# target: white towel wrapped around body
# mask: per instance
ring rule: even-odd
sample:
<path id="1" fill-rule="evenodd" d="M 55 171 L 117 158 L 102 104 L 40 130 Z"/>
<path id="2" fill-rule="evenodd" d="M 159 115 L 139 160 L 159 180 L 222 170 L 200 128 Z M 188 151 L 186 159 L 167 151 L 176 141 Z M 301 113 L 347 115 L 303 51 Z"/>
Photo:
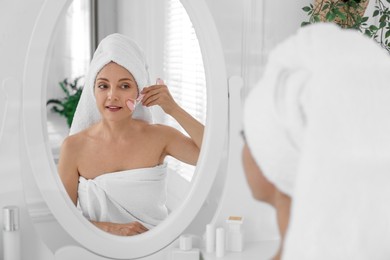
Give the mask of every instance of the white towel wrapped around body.
<path id="1" fill-rule="evenodd" d="M 272 51 L 263 78 L 250 94 L 245 105 L 244 123 L 248 145 L 253 156 L 265 175 L 278 189 L 292 197 L 292 208 L 282 260 L 314 260 L 344 259 L 363 260 L 368 259 L 385 260 L 390 259 L 390 75 L 390 58 L 387 52 L 370 39 L 355 30 L 343 30 L 331 24 L 317 24 L 300 29 L 298 33 L 281 44 Z"/>
<path id="2" fill-rule="evenodd" d="M 166 182 L 167 166 L 164 164 L 151 168 L 142 168 L 104 174 L 92 179 L 79 178 L 78 197 L 79 195 L 79 207 L 86 218 L 95 221 L 119 223 L 128 223 L 134 221 L 138 221 L 149 229 L 154 227 L 167 217 L 168 213 L 166 206 Z"/>

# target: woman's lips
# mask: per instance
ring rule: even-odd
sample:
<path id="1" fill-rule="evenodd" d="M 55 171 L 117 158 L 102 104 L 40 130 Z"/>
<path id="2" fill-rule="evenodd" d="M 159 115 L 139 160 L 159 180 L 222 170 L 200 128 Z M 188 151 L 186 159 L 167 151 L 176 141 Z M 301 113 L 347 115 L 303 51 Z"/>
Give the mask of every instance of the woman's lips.
<path id="1" fill-rule="evenodd" d="M 122 109 L 122 107 L 116 106 L 106 106 L 106 110 L 107 109 L 111 112 L 116 112 Z"/>

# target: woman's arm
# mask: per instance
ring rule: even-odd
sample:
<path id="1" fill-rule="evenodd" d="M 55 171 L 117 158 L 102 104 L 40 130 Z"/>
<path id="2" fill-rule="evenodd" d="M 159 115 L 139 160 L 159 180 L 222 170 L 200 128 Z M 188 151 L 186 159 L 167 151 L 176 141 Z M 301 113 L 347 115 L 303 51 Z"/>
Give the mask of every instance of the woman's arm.
<path id="1" fill-rule="evenodd" d="M 91 223 L 102 230 L 115 235 L 124 236 L 131 236 L 140 234 L 145 232 L 149 230 L 141 224 L 142 223 L 136 221 L 128 223 L 122 223 L 124 224 L 119 223 L 103 222 L 91 221 Z"/>
<path id="2" fill-rule="evenodd" d="M 67 137 L 64 141 L 61 147 L 60 156 L 58 165 L 58 169 L 59 175 L 64 186 L 68 194 L 72 201 L 75 205 L 77 204 L 78 194 L 78 189 L 79 175 L 77 165 L 77 150 L 74 144 L 74 137 Z"/>
<path id="3" fill-rule="evenodd" d="M 198 148 L 200 150 L 202 142 L 204 130 L 204 126 L 198 121 L 178 105 L 173 98 L 170 93 L 167 86 L 161 81 L 158 85 L 154 85 L 149 87 L 145 87 L 141 93 L 145 95 L 142 100 L 142 104 L 147 107 L 155 105 L 159 105 L 164 111 L 166 113 L 173 117 L 183 128 L 189 135 L 195 144 Z"/>

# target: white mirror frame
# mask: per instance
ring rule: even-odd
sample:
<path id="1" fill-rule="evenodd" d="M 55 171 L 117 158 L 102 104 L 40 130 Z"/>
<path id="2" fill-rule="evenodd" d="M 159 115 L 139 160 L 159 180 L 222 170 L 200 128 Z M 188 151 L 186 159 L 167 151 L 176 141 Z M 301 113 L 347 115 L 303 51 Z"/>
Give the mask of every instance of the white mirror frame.
<path id="1" fill-rule="evenodd" d="M 96 254 L 117 259 L 127 259 L 143 257 L 155 253 L 171 243 L 191 224 L 204 202 L 210 190 L 222 159 L 224 144 L 227 139 L 228 95 L 226 71 L 222 49 L 218 34 L 212 17 L 204 0 L 181 0 L 193 24 L 199 40 L 204 62 L 207 87 L 207 115 L 204 139 L 191 191 L 180 206 L 164 221 L 151 231 L 132 237 L 124 237 L 111 235 L 94 227 L 73 205 L 61 183 L 60 179 L 56 176 L 57 172 L 49 146 L 46 127 L 46 101 L 47 57 L 52 45 L 52 38 L 61 15 L 63 15 L 71 0 L 46 0 L 37 18 L 31 38 L 25 64 L 23 85 L 22 118 L 25 158 L 24 164 L 28 165 L 23 175 L 28 179 L 34 179 L 33 183 L 25 181 L 26 199 L 30 212 L 35 209 L 29 199 L 30 191 L 37 193 L 43 211 L 47 210 L 54 218 L 51 223 L 42 220 L 34 223 L 44 241 L 53 252 L 70 243 L 80 245 Z M 53 221 L 63 227 L 52 233 Z M 70 236 L 73 241 L 61 241 L 61 238 Z"/>

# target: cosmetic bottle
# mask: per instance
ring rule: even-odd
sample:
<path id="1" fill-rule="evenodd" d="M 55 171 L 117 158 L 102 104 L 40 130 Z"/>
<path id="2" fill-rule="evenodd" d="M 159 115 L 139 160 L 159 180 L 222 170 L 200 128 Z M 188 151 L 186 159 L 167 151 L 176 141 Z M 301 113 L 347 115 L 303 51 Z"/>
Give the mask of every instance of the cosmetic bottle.
<path id="1" fill-rule="evenodd" d="M 3 208 L 3 251 L 4 255 L 3 256 L 3 260 L 21 260 L 20 232 L 19 229 L 19 211 L 18 207 L 14 206 L 7 206 Z"/>
<path id="2" fill-rule="evenodd" d="M 227 226 L 228 224 L 227 237 L 226 241 L 227 243 L 227 249 L 228 251 L 237 252 L 242 252 L 243 248 L 243 238 L 242 229 L 243 217 L 231 216 L 226 220 Z"/>
<path id="3" fill-rule="evenodd" d="M 217 228 L 216 233 L 216 257 L 219 258 L 224 256 L 225 254 L 225 230 L 222 228 Z"/>
<path id="4" fill-rule="evenodd" d="M 197 248 L 192 248 L 192 236 L 190 235 L 182 235 L 179 240 L 180 244 L 180 247 L 172 250 L 171 253 L 171 260 L 199 260 L 200 258 L 200 250 Z"/>
<path id="5" fill-rule="evenodd" d="M 213 253 L 215 249 L 215 244 L 216 234 L 215 227 L 213 224 L 210 224 L 206 225 L 206 252 L 209 253 Z"/>

